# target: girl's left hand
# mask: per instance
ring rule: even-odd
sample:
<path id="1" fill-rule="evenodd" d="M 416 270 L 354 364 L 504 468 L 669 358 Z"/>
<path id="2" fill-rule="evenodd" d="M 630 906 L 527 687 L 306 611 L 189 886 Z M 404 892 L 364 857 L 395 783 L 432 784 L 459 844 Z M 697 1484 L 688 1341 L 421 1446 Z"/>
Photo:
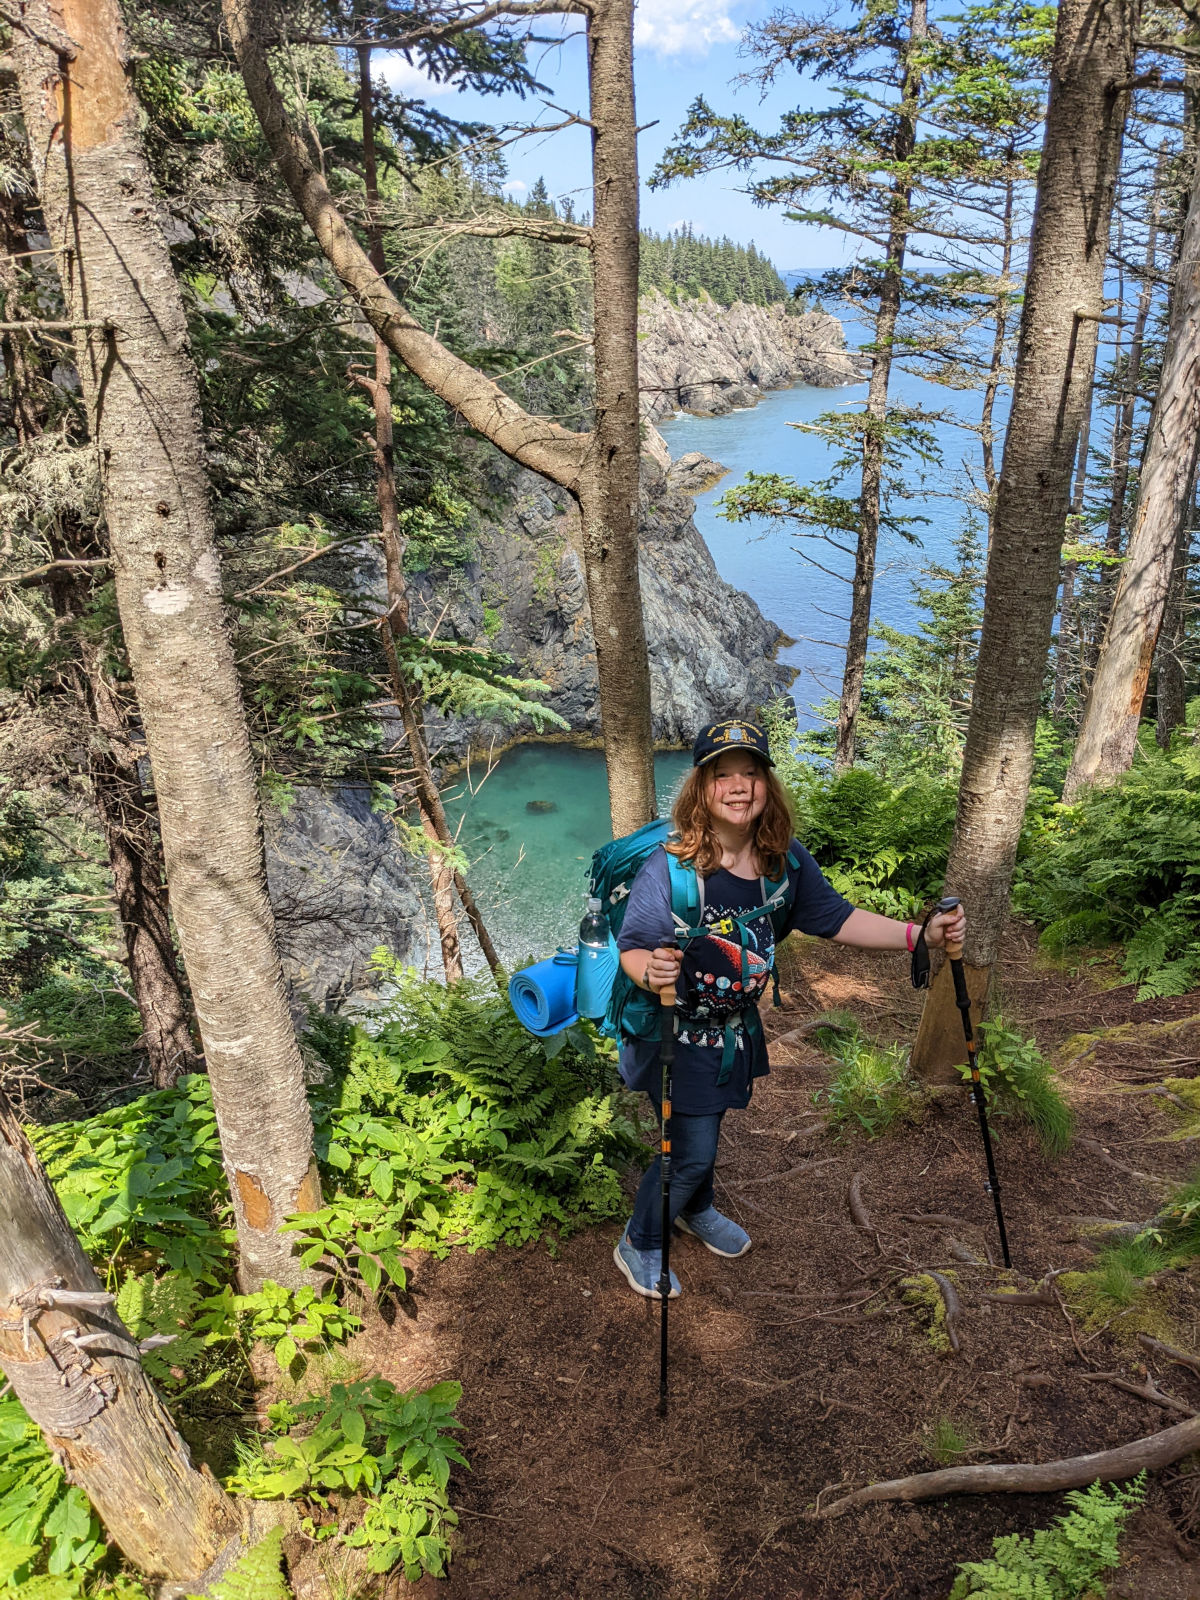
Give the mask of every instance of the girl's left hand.
<path id="1" fill-rule="evenodd" d="M 948 942 L 961 946 L 965 938 L 966 924 L 966 912 L 961 904 L 953 911 L 935 913 L 930 919 L 925 931 L 926 943 L 931 948 L 944 948 Z"/>

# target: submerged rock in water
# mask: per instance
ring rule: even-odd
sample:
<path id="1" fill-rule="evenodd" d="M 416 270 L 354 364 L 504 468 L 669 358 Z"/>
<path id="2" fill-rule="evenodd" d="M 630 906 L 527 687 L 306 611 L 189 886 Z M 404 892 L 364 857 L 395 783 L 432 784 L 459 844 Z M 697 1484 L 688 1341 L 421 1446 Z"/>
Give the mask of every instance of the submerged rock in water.
<path id="1" fill-rule="evenodd" d="M 532 813 L 551 813 L 558 809 L 556 802 L 547 800 L 535 800 L 527 801 L 525 810 Z"/>

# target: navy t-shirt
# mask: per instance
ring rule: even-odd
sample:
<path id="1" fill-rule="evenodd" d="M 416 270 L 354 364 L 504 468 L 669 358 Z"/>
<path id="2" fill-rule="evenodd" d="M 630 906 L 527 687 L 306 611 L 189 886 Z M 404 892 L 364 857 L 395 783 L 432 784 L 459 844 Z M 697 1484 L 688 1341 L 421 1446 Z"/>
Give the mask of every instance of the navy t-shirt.
<path id="1" fill-rule="evenodd" d="M 760 1002 L 769 985 L 776 943 L 771 918 L 767 914 L 749 924 L 745 961 L 739 940 L 715 933 L 692 941 L 685 948 L 677 994 L 673 1106 L 680 1114 L 711 1114 L 749 1104 L 753 1079 L 770 1071 L 764 1039 L 740 1027 L 731 1075 L 725 1084 L 719 1085 L 726 1020 L 752 1002 Z M 670 904 L 669 869 L 665 850 L 661 846 L 647 858 L 632 885 L 617 943 L 620 950 L 651 949 L 672 943 L 674 928 Z M 839 931 L 854 907 L 828 883 L 810 854 L 794 839 L 791 848 L 800 865 L 789 872 L 791 901 L 784 929 L 830 938 Z M 754 909 L 764 901 L 761 879 L 744 879 L 721 868 L 705 878 L 702 925 L 711 925 L 730 915 Z M 662 1083 L 657 1040 L 622 1040 L 619 1072 L 629 1088 L 658 1094 Z"/>

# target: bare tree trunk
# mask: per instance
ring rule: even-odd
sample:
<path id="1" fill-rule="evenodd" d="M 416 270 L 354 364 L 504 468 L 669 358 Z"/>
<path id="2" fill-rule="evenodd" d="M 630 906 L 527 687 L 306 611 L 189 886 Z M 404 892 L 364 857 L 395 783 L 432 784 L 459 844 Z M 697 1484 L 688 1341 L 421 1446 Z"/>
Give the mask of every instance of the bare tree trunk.
<path id="1" fill-rule="evenodd" d="M 1184 725 L 1186 718 L 1186 684 L 1182 653 L 1185 636 L 1185 603 L 1192 531 L 1191 518 L 1185 518 L 1175 556 L 1175 562 L 1156 654 L 1156 739 L 1161 748 L 1167 748 L 1175 731 Z"/>
<path id="2" fill-rule="evenodd" d="M 1009 313 L 1007 294 L 1011 271 L 1014 242 L 1014 213 L 1015 185 L 1010 179 L 1005 188 L 1005 202 L 1002 217 L 1002 243 L 993 342 L 981 409 L 980 435 L 985 487 L 988 495 L 988 543 L 990 547 L 998 477 L 995 460 L 994 410 L 1003 375 Z M 1015 150 L 1009 149 L 1009 161 L 1015 160 Z"/>
<path id="3" fill-rule="evenodd" d="M 973 996 L 983 999 L 1008 916 L 1012 872 L 1032 774 L 1035 732 L 1059 580 L 1061 548 L 1078 437 L 1091 391 L 1110 222 L 1128 101 L 1140 0 L 1060 0 L 1051 81 L 1010 418 L 1007 428 L 988 569 L 983 626 L 946 887 L 963 898 L 970 916 L 966 949 Z M 953 1078 L 963 1045 L 953 1034 L 953 996 L 944 964 L 926 1003 L 913 1054 L 913 1068 L 929 1080 Z"/>
<path id="4" fill-rule="evenodd" d="M 239 685 L 224 613 L 202 449 L 198 395 L 180 294 L 156 217 L 151 181 L 138 130 L 138 110 L 126 80 L 124 29 L 116 0 L 27 0 L 24 15 L 31 31 L 15 30 L 13 53 L 47 229 L 58 252 L 67 314 L 78 326 L 76 349 L 80 381 L 102 470 L 102 490 L 121 618 L 155 782 L 173 912 L 196 1004 L 239 1235 L 241 1282 L 252 1289 L 268 1277 L 292 1286 L 309 1280 L 280 1225 L 293 1212 L 316 1209 L 320 1195 L 300 1053 L 287 1005 L 266 883 L 261 822 Z M 63 38 L 60 53 L 41 41 Z"/>
<path id="5" fill-rule="evenodd" d="M 593 252 L 595 420 L 579 488 L 585 566 L 600 685 L 600 704 L 614 837 L 630 832 L 655 816 L 655 801 L 649 667 L 638 571 L 638 508 L 640 481 L 640 425 L 637 340 L 639 240 L 637 141 L 633 69 L 633 0 L 594 0 L 587 22 L 593 181 Z"/>
<path id="6" fill-rule="evenodd" d="M 1143 279 L 1136 307 L 1120 404 L 1115 418 L 1112 457 L 1112 479 L 1104 550 L 1108 557 L 1120 557 L 1124 536 L 1134 428 L 1147 322 L 1154 297 L 1162 185 L 1166 164 L 1166 148 L 1158 152 L 1153 179 L 1150 219 L 1145 251 Z M 1117 568 L 1108 564 L 1101 569 L 1092 638 L 1087 654 L 1085 682 L 1089 685 L 1095 671 L 1113 602 Z"/>
<path id="7" fill-rule="evenodd" d="M 882 486 L 886 448 L 885 431 L 893 347 L 902 298 L 904 260 L 910 224 L 911 181 L 905 176 L 894 183 L 891 202 L 892 224 L 888 240 L 886 264 L 874 329 L 872 367 L 864 416 L 859 532 L 856 546 L 847 647 L 836 731 L 834 774 L 848 770 L 854 764 L 857 726 L 868 647 L 875 567 L 881 515 Z M 918 106 L 922 77 L 914 46 L 927 36 L 927 0 L 911 0 L 909 32 L 895 146 L 895 162 L 903 173 L 916 145 Z"/>
<path id="8" fill-rule="evenodd" d="M 143 1371 L 137 1345 L 120 1319 L 80 1246 L 7 1098 L 0 1090 L 0 1364 L 17 1397 L 65 1468 L 68 1478 L 86 1494 L 124 1555 L 147 1577 L 197 1581 L 240 1527 L 235 1505 L 212 1476 L 192 1468 L 187 1447 Z"/>
<path id="9" fill-rule="evenodd" d="M 1075 597 L 1075 583 L 1078 571 L 1078 561 L 1069 560 L 1062 563 L 1061 599 L 1059 611 L 1059 626 L 1055 641 L 1055 666 L 1051 713 L 1053 720 L 1058 721 L 1064 716 L 1070 681 L 1072 653 L 1079 645 Z M 1079 525 L 1078 520 L 1082 514 L 1086 489 L 1093 396 L 1089 397 L 1081 425 L 1075 465 L 1074 483 L 1070 503 L 1068 527 L 1072 536 Z"/>
<path id="10" fill-rule="evenodd" d="M 431 337 L 401 304 L 360 246 L 287 117 L 254 16 L 256 0 L 222 0 L 223 15 L 254 109 L 282 176 L 333 269 L 379 336 L 422 382 L 502 452 L 568 490 L 581 505 L 585 570 L 595 637 L 613 829 L 624 833 L 653 816 L 654 798 L 650 733 L 649 679 L 636 559 L 637 384 L 636 380 L 637 180 L 630 15 L 632 0 L 600 0 L 586 8 L 572 0 L 538 10 L 587 11 L 591 79 L 595 193 L 590 241 L 595 261 L 595 293 L 603 314 L 596 317 L 597 429 L 592 435 L 578 435 L 526 412 L 494 383 Z"/>
<path id="11" fill-rule="evenodd" d="M 1200 165 L 1197 161 L 1179 251 L 1161 376 L 1151 415 L 1134 520 L 1104 640 L 1063 793 L 1068 803 L 1088 784 L 1109 784 L 1131 767 L 1155 648 L 1164 615 L 1178 550 L 1189 515 L 1200 440 Z"/>
<path id="12" fill-rule="evenodd" d="M 403 567 L 404 541 L 399 520 L 394 467 L 394 435 L 391 388 L 391 357 L 386 343 L 376 333 L 374 378 L 358 380 L 371 396 L 375 422 L 374 465 L 387 577 L 388 611 L 383 625 L 393 638 L 409 631 L 409 608 Z M 436 824 L 423 798 L 429 784 L 418 784 L 418 803 L 424 832 L 430 841 L 428 861 L 446 984 L 458 983 L 464 975 L 455 911 L 453 874 L 438 836 Z M 364 182 L 371 264 L 382 276 L 385 263 L 379 216 L 379 198 L 374 121 L 374 97 L 370 71 L 371 47 L 363 45 L 357 49 L 364 161 Z M 403 683 L 394 646 L 387 654 L 389 666 L 393 668 L 393 691 L 398 701 L 413 694 Z M 423 739 L 418 749 L 409 741 L 413 762 L 430 764 Z M 414 714 L 420 719 L 419 698 Z"/>

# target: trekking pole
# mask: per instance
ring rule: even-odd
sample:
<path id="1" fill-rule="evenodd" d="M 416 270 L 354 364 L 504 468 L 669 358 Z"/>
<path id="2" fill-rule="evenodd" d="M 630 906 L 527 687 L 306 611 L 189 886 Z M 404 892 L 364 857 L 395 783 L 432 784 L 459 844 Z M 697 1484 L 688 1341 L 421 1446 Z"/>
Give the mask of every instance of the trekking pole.
<path id="1" fill-rule="evenodd" d="M 660 1045 L 661 1074 L 660 1153 L 661 1198 L 661 1273 L 657 1288 L 661 1298 L 660 1368 L 658 1415 L 665 1417 L 667 1413 L 668 1342 L 668 1308 L 670 1293 L 670 1273 L 669 1266 L 671 1229 L 670 1206 L 672 1076 L 675 1047 L 675 1013 L 676 995 L 674 986 L 659 990 L 661 1026 Z"/>
<path id="2" fill-rule="evenodd" d="M 962 1018 L 971 1082 L 970 1095 L 977 1109 L 988 1174 L 986 1188 L 993 1198 L 1004 1265 L 1010 1268 L 1011 1262 L 989 1127 L 986 1113 L 984 1092 L 977 1061 L 977 1048 L 970 1016 L 970 1000 L 962 958 L 962 944 L 947 939 L 945 949 L 950 962 L 957 1006 Z M 939 901 L 935 909 L 939 913 L 952 911 L 960 905 L 958 897 L 946 897 Z"/>

